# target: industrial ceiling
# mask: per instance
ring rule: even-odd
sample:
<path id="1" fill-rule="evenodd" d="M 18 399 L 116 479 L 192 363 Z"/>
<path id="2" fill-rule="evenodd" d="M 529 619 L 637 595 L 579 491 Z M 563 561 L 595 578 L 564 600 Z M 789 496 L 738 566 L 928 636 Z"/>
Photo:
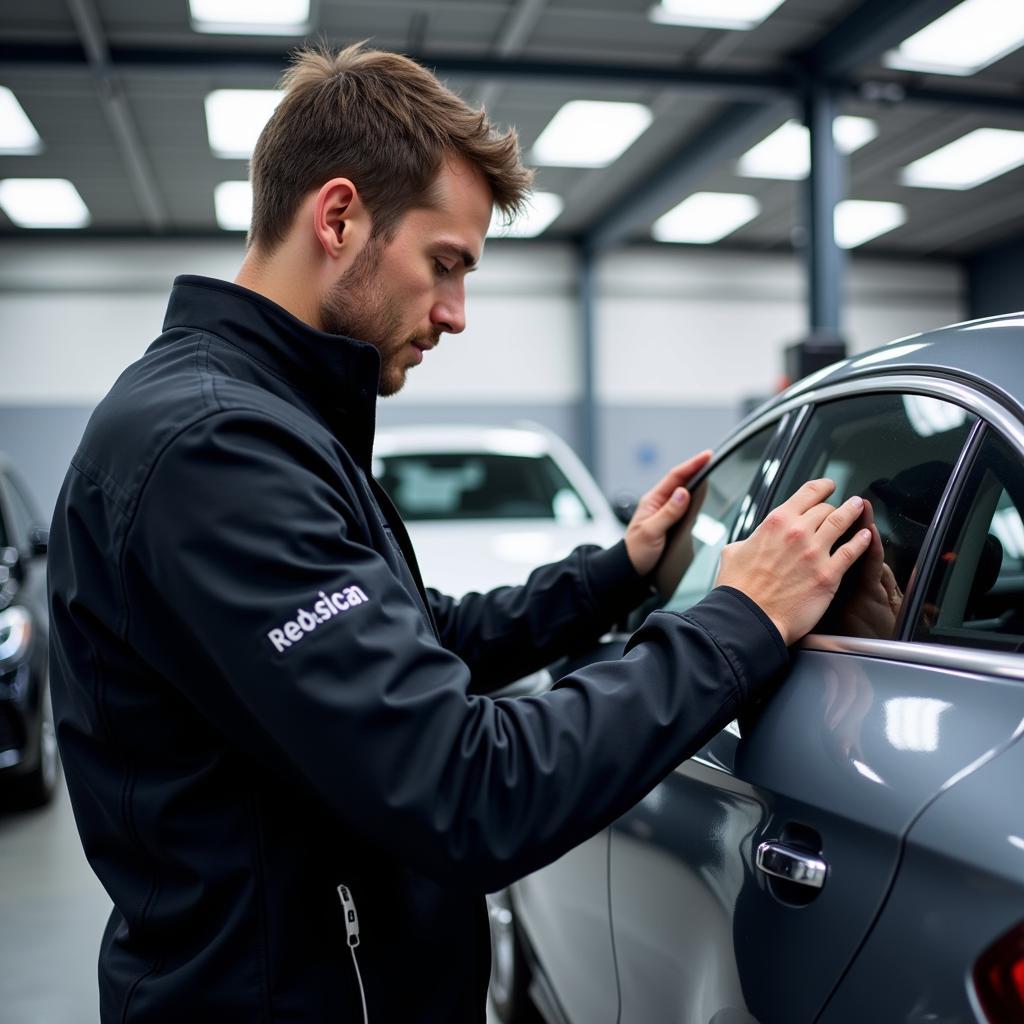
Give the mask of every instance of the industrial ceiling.
<path id="1" fill-rule="evenodd" d="M 1024 47 L 966 78 L 898 70 L 882 65 L 882 54 L 955 6 L 955 0 L 786 0 L 760 24 L 747 31 L 662 24 L 650 20 L 650 0 L 313 0 L 310 36 L 338 45 L 360 40 L 416 56 L 472 102 L 483 103 L 496 121 L 517 126 L 526 154 L 554 114 L 570 99 L 623 100 L 646 104 L 654 114 L 650 127 L 611 165 L 598 168 L 538 167 L 537 188 L 561 195 L 565 209 L 540 237 L 602 246 L 649 240 L 653 220 L 695 191 L 746 193 L 757 198 L 760 213 L 720 244 L 748 249 L 787 250 L 802 243 L 802 182 L 743 176 L 736 169 L 740 155 L 790 118 L 802 116 L 804 91 L 823 87 L 838 99 L 840 112 L 873 119 L 878 134 L 846 159 L 845 196 L 904 204 L 907 222 L 860 247 L 877 253 L 962 258 L 1024 232 L 1024 165 L 968 190 L 920 188 L 900 184 L 904 166 L 979 127 L 1024 130 Z M 76 234 L 154 237 L 222 235 L 214 215 L 214 188 L 219 182 L 246 178 L 246 160 L 213 156 L 207 137 L 203 98 L 215 88 L 273 88 L 299 38 L 278 36 L 205 34 L 191 28 L 187 0 L 38 0 L 0 8 L 0 84 L 12 90 L 44 142 L 37 155 L 0 155 L 0 178 L 63 177 L 72 180 L 90 210 L 90 224 Z M 0 236 L 41 235 L 15 226 L 0 212 Z"/>

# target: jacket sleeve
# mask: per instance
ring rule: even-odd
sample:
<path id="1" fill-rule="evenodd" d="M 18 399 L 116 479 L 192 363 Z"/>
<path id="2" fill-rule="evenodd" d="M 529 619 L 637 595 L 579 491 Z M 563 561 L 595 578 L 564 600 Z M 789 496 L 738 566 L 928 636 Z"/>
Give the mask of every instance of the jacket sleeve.
<path id="1" fill-rule="evenodd" d="M 743 701 L 762 692 L 787 663 L 787 652 L 770 621 L 738 592 L 720 589 L 683 615 L 655 612 L 634 636 L 623 659 L 578 670 L 541 696 L 500 700 L 471 694 L 468 665 L 437 642 L 419 605 L 368 542 L 332 460 L 265 416 L 218 412 L 189 428 L 166 448 L 150 474 L 126 533 L 121 572 L 130 616 L 124 629 L 131 645 L 235 746 L 288 777 L 301 777 L 352 831 L 427 876 L 487 892 L 549 862 L 619 816 L 736 715 Z"/>
<path id="2" fill-rule="evenodd" d="M 590 546 L 579 547 L 562 560 L 534 570 L 524 585 L 501 587 L 484 594 L 469 593 L 457 600 L 428 588 L 427 594 L 442 644 L 465 661 L 472 674 L 471 692 L 488 693 L 546 666 L 571 651 L 591 644 L 651 594 L 649 585 L 632 567 L 623 541 L 607 549 Z"/>

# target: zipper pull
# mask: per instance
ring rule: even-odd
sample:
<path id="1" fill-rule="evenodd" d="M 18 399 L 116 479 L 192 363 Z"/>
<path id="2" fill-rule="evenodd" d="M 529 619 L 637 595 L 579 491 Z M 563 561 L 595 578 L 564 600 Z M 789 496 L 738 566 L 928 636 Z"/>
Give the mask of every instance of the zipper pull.
<path id="1" fill-rule="evenodd" d="M 338 885 L 337 890 L 344 913 L 348 945 L 353 948 L 358 946 L 360 941 L 358 918 L 354 901 L 348 888 L 344 885 Z"/>

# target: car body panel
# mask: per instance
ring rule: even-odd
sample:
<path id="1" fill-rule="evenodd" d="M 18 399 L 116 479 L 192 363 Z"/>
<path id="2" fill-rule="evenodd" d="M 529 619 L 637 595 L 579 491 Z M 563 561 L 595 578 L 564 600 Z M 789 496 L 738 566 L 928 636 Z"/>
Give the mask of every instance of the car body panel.
<path id="1" fill-rule="evenodd" d="M 922 814 L 907 835 L 899 874 L 878 923 L 821 1017 L 822 1024 L 860 1024 L 865 1020 L 897 1020 L 915 1024 L 941 1024 L 985 1020 L 974 999 L 971 973 L 979 954 L 1005 932 L 1024 923 L 1024 802 L 1019 798 L 1024 774 L 1024 723 L 1018 723 L 1016 742 L 944 791 Z"/>
<path id="2" fill-rule="evenodd" d="M 616 824 L 612 855 L 612 912 L 622 985 L 624 1019 L 705 1023 L 719 1014 L 747 1012 L 763 1024 L 812 1020 L 870 927 L 897 869 L 901 837 L 913 820 L 950 778 L 1007 742 L 1024 714 L 1024 687 L 1012 681 L 1002 682 L 877 659 L 807 650 L 799 653 L 790 675 L 735 752 L 735 770 L 708 767 L 712 760 L 724 766 L 734 753 L 717 737 L 705 752 L 680 767 Z M 830 874 L 822 891 L 806 906 L 783 903 L 753 863 L 759 843 L 779 839 L 796 825 L 816 832 Z"/>
<path id="3" fill-rule="evenodd" d="M 977 956 L 1009 927 L 1024 920 L 1024 833 L 1019 792 L 1024 744 L 1012 740 L 1024 716 L 1024 655 L 907 641 L 923 608 L 923 584 L 942 553 L 940 538 L 983 437 L 993 431 L 1008 441 L 1024 463 L 1024 314 L 1013 314 L 902 339 L 813 374 L 750 415 L 722 445 L 709 473 L 757 432 L 789 412 L 774 458 L 748 496 L 747 529 L 786 495 L 773 494 L 818 405 L 849 396 L 891 392 L 939 398 L 979 415 L 927 527 L 892 641 L 821 635 L 806 638 L 785 683 L 759 712 L 717 735 L 696 757 L 683 764 L 612 827 L 609 886 L 624 1019 L 689 1024 L 798 1024 L 817 1021 L 912 1020 L 940 1023 L 977 1020 L 966 977 Z M 816 852 L 828 867 L 824 887 L 818 891 L 770 878 L 755 865 L 760 843 L 781 839 L 796 851 Z M 540 966 L 557 990 L 561 972 L 572 972 L 574 988 L 587 984 L 587 971 L 564 949 Z M 543 870 L 532 880 L 535 904 L 544 898 Z M 534 945 L 538 919 L 525 916 L 521 924 Z M 921 928 L 927 928 L 926 955 L 917 955 Z"/>

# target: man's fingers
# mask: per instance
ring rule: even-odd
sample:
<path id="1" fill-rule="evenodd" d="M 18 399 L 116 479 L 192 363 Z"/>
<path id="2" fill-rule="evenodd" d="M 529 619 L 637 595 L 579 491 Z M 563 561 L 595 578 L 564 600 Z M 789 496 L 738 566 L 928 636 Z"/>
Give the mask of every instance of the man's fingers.
<path id="1" fill-rule="evenodd" d="M 828 512 L 817 528 L 822 540 L 827 541 L 829 548 L 860 519 L 864 510 L 864 501 L 858 496 L 853 496 L 837 507 Z"/>
<path id="2" fill-rule="evenodd" d="M 852 539 L 838 548 L 830 560 L 831 567 L 839 572 L 840 577 L 859 559 L 870 546 L 872 538 L 872 530 L 862 529 L 856 533 Z"/>
<path id="3" fill-rule="evenodd" d="M 829 497 L 835 489 L 835 483 L 830 479 L 824 478 L 809 481 L 802 486 L 785 502 L 779 507 L 779 511 L 797 516 L 802 515 Z"/>
<path id="4" fill-rule="evenodd" d="M 647 521 L 648 529 L 652 535 L 662 535 L 676 522 L 684 515 L 690 503 L 691 497 L 689 493 L 685 488 L 679 487 L 674 490 L 658 510 Z"/>
<path id="5" fill-rule="evenodd" d="M 684 486 L 708 463 L 712 454 L 711 450 L 704 450 L 672 468 L 644 497 L 643 502 L 651 501 L 658 507 L 668 500 L 676 489 Z"/>

